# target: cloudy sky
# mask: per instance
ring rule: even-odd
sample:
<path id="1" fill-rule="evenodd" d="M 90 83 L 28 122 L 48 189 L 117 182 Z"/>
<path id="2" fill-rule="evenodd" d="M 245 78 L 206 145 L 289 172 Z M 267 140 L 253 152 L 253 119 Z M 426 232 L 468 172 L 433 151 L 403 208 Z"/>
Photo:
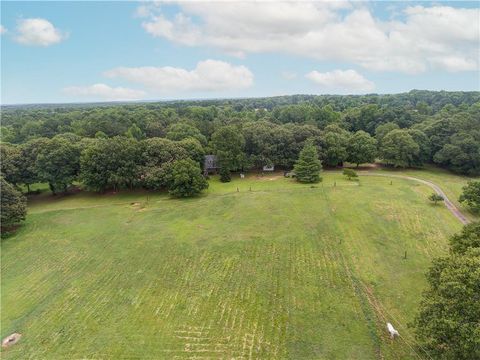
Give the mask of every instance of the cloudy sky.
<path id="1" fill-rule="evenodd" d="M 218 1 L 212 2 L 9 2 L 1 1 L 1 100 L 3 104 L 23 103 L 68 102 L 268 96 L 291 94 L 332 94 L 395 93 L 417 89 L 446 90 L 480 90 L 479 66 L 480 20 L 479 2 L 350 2 L 346 1 L 288 2 Z"/>

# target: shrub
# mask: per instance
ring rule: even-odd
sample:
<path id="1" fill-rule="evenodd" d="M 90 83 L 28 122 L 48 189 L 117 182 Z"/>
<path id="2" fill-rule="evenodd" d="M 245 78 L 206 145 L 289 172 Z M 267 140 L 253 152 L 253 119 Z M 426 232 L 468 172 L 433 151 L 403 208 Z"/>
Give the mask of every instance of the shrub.
<path id="1" fill-rule="evenodd" d="M 344 175 L 349 179 L 347 180 L 352 180 L 352 178 L 357 178 L 358 176 L 356 172 L 352 169 L 349 169 L 347 168 L 343 170 L 343 175 Z"/>
<path id="2" fill-rule="evenodd" d="M 436 193 L 432 193 L 429 197 L 428 199 L 433 202 L 436 206 L 439 201 L 443 201 L 445 199 L 442 196 Z"/>

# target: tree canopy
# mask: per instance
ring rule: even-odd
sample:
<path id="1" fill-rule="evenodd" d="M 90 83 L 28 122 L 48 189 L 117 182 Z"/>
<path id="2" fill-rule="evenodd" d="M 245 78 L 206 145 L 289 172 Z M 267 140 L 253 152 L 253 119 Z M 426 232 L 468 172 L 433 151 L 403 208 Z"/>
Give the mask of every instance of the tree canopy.
<path id="1" fill-rule="evenodd" d="M 470 207 L 472 211 L 476 212 L 480 212 L 480 181 L 470 181 L 466 186 L 462 188 L 463 192 L 459 198 L 459 201 L 466 203 Z"/>
<path id="2" fill-rule="evenodd" d="M 406 130 L 398 129 L 397 130 L 393 130 L 386 134 L 382 141 L 382 145 L 380 153 L 383 160 L 386 164 L 392 165 L 395 167 L 407 167 L 415 164 L 415 159 L 417 159 L 420 152 L 420 146 L 414 141 L 412 136 Z"/>
<path id="3" fill-rule="evenodd" d="M 208 183 L 202 175 L 199 165 L 191 159 L 187 159 L 185 160 L 181 160 L 175 161 L 172 165 L 170 182 L 167 184 L 170 195 L 177 197 L 189 197 L 197 195 L 203 191 L 203 190 L 208 188 Z"/>
<path id="4" fill-rule="evenodd" d="M 352 163 L 356 164 L 358 168 L 358 165 L 364 163 L 369 163 L 374 162 L 377 154 L 377 141 L 371 135 L 366 132 L 359 130 L 350 138 L 347 148 L 348 156 L 347 160 Z"/>
<path id="5" fill-rule="evenodd" d="M 466 360 L 480 358 L 480 339 L 479 334 L 480 300 L 480 227 L 477 223 L 465 226 L 461 233 L 453 236 L 450 242 L 450 256 L 435 259 L 427 275 L 428 287 L 422 299 L 419 312 L 416 317 L 414 324 L 417 337 L 422 347 L 428 351 L 435 359 Z"/>
<path id="6" fill-rule="evenodd" d="M 24 220 L 26 215 L 27 209 L 26 204 L 26 200 L 25 196 L 18 191 L 2 177 L 0 177 L 1 185 L 0 194 L 1 192 L 1 209 L 0 213 L 1 217 L 1 225 L 2 229 L 7 229 L 18 224 Z"/>
<path id="7" fill-rule="evenodd" d="M 56 137 L 43 143 L 38 152 L 36 160 L 36 166 L 38 177 L 40 181 L 48 183 L 53 193 L 55 193 L 60 190 L 65 192 L 77 177 L 80 169 L 80 156 L 81 150 L 78 145 L 61 137 Z"/>
<path id="8" fill-rule="evenodd" d="M 98 191 L 104 191 L 110 189 L 117 190 L 123 188 L 132 188 L 138 180 L 138 165 L 140 162 L 140 148 L 137 141 L 131 138 L 117 137 L 108 139 L 99 139 L 86 148 L 81 157 L 81 175 L 83 182 L 88 188 Z"/>
<path id="9" fill-rule="evenodd" d="M 240 169 L 245 165 L 245 156 L 244 152 L 245 140 L 240 131 L 234 126 L 223 126 L 213 133 L 211 143 L 217 157 L 217 161 L 223 174 L 222 177 L 223 181 L 229 181 L 229 172 Z"/>
<path id="10" fill-rule="evenodd" d="M 170 167 L 167 163 L 184 159 L 192 159 L 202 166 L 204 154 L 216 154 L 223 179 L 229 179 L 231 171 L 255 169 L 273 165 L 286 170 L 293 167 L 307 140 L 315 145 L 320 159 L 325 166 L 336 167 L 347 161 L 357 164 L 378 160 L 395 167 L 421 166 L 426 163 L 434 163 L 458 173 L 473 175 L 480 175 L 480 92 L 433 92 L 416 90 L 405 94 L 352 96 L 318 96 L 300 95 L 250 99 L 229 99 L 127 104 L 85 104 L 10 106 L 2 106 L 1 174 L 11 185 L 28 187 L 35 182 L 48 182 L 53 191 L 64 191 L 72 182 L 79 181 L 86 187 L 100 191 L 129 187 L 159 187 L 164 181 L 158 176 Z M 124 145 L 133 153 L 129 155 L 119 149 Z"/>

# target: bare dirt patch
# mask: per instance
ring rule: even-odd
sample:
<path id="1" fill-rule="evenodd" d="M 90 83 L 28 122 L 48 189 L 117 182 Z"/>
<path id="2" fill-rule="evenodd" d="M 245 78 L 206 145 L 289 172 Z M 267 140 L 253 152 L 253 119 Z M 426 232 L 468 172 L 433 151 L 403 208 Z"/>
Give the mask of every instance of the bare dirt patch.
<path id="1" fill-rule="evenodd" d="M 19 333 L 14 333 L 10 335 L 2 340 L 2 348 L 7 348 L 17 343 L 20 339 L 22 335 Z"/>
<path id="2" fill-rule="evenodd" d="M 137 212 L 142 212 L 146 210 L 146 207 L 144 202 L 134 202 L 130 203 L 131 208 Z"/>

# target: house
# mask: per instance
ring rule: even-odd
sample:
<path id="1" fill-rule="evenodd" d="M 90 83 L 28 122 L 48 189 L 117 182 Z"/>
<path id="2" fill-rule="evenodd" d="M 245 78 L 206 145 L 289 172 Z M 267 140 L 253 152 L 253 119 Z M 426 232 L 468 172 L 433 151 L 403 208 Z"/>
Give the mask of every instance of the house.
<path id="1" fill-rule="evenodd" d="M 204 158 L 204 166 L 203 166 L 205 174 L 211 173 L 212 172 L 216 172 L 218 168 L 217 163 L 217 157 L 214 155 L 205 155 Z"/>

